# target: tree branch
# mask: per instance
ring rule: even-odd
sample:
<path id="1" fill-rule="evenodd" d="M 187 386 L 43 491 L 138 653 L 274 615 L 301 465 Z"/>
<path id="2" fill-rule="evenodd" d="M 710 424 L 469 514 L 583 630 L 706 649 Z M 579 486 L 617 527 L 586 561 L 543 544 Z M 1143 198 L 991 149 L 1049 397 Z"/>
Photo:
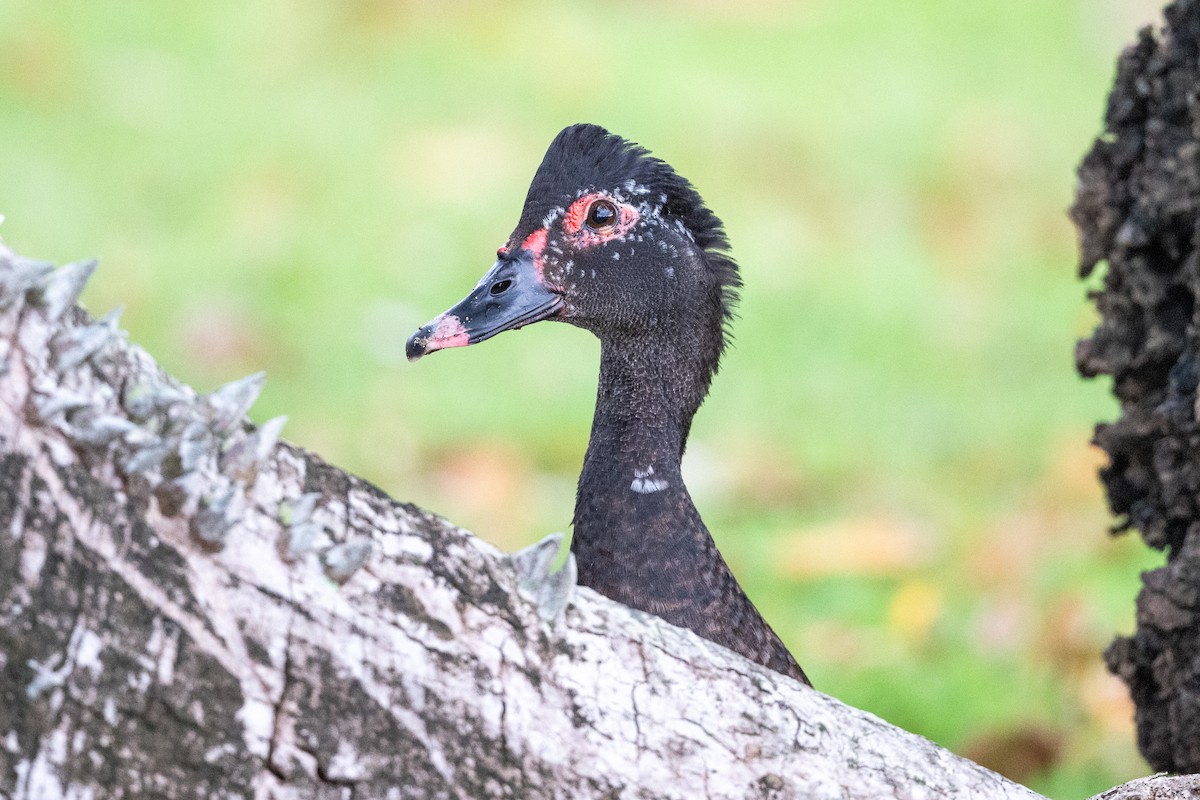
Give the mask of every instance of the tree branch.
<path id="1" fill-rule="evenodd" d="M 550 575 L 557 538 L 510 558 L 436 516 L 400 502 L 277 437 L 279 420 L 256 428 L 243 418 L 263 380 L 255 375 L 202 397 L 165 375 L 145 352 L 125 341 L 112 315 L 96 323 L 73 303 L 94 265 L 74 264 L 55 270 L 2 251 L 0 260 L 0 794 L 22 798 L 95 796 L 236 797 L 901 797 L 918 796 L 1028 798 L 1033 794 L 959 757 L 684 631 L 574 586 L 572 567 Z"/>

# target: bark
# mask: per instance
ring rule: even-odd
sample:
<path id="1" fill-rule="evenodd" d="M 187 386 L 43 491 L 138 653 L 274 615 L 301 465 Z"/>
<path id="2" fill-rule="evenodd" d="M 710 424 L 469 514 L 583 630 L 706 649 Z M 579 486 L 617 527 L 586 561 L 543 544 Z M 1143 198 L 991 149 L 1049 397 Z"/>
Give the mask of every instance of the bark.
<path id="1" fill-rule="evenodd" d="M 124 340 L 114 315 L 95 322 L 73 303 L 94 265 L 77 263 L 58 269 L 16 257 L 0 246 L 0 796 L 18 798 L 102 797 L 231 798 L 1033 798 L 1037 795 L 960 757 L 685 631 L 574 586 L 573 563 L 552 574 L 556 537 L 509 557 L 442 519 L 390 497 L 279 438 L 280 419 L 256 428 L 243 417 L 263 380 L 255 375 L 202 397 L 163 374 L 147 354 Z M 1188 786 L 1167 781 L 1164 797 L 1187 797 Z"/>
<path id="2" fill-rule="evenodd" d="M 1166 9 L 1166 26 L 1158 34 L 1147 28 L 1121 58 L 1106 114 L 1106 130 L 1080 165 L 1077 201 L 1071 213 L 1081 232 L 1081 273 L 1086 278 L 1100 262 L 1107 262 L 1103 289 L 1093 294 L 1102 319 L 1091 338 L 1080 343 L 1076 362 L 1084 375 L 1110 374 L 1122 410 L 1116 422 L 1097 426 L 1095 440 L 1110 456 L 1111 464 L 1101 472 L 1113 513 L 1119 516 L 1118 531 L 1136 528 L 1151 547 L 1168 551 L 1166 566 L 1143 574 L 1135 635 L 1116 639 L 1106 653 L 1107 666 L 1127 683 L 1136 702 L 1139 750 L 1156 769 L 1200 773 L 1200 394 L 1200 332 L 1196 305 L 1200 294 L 1200 110 L 1195 87 L 1200 86 L 1200 1 L 1179 0 Z"/>
<path id="3" fill-rule="evenodd" d="M 1176 798 L 1200 798 L 1200 776 L 1195 775 L 1173 776 L 1156 775 L 1132 781 L 1096 796 L 1093 800 L 1172 800 Z"/>
<path id="4" fill-rule="evenodd" d="M 163 374 L 146 353 L 124 341 L 113 317 L 94 323 L 73 301 L 93 265 L 75 264 L 56 270 L 0 253 L 0 654 L 0 794 L 24 798 L 83 797 L 646 797 L 1032 797 L 1032 793 L 959 757 L 675 627 L 574 586 L 573 562 L 551 574 L 558 537 L 510 558 L 436 516 L 400 502 L 277 437 L 280 420 L 255 428 L 243 418 L 262 381 L 257 375 L 201 397 Z"/>

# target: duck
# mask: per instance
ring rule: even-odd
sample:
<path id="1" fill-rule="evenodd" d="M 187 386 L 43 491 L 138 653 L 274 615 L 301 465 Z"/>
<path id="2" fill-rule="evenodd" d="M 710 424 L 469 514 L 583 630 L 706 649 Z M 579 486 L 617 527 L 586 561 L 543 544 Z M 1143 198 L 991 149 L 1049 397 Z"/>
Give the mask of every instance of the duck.
<path id="1" fill-rule="evenodd" d="M 706 397 L 730 339 L 730 327 L 742 282 L 723 224 L 689 181 L 645 148 L 592 123 L 567 127 L 553 139 L 532 179 L 518 223 L 498 252 L 494 264 L 464 299 L 417 330 L 407 341 L 406 354 L 411 362 L 438 350 L 478 344 L 500 333 L 547 320 L 563 322 L 588 330 L 600 340 L 600 360 L 595 412 L 576 493 L 571 546 L 580 583 L 619 603 L 657 616 L 777 672 L 811 685 L 803 670 L 736 579 L 699 514 L 680 472 L 693 417 Z"/>

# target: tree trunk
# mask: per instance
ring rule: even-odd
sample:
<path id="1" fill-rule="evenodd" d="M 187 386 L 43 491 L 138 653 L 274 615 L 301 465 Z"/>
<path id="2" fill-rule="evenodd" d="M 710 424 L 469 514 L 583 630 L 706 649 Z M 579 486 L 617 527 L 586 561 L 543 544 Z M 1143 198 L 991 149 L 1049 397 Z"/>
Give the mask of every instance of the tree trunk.
<path id="1" fill-rule="evenodd" d="M 1200 773 L 1200 394 L 1200 331 L 1196 303 L 1200 296 L 1200 16 L 1199 0 L 1179 0 L 1166 9 L 1166 27 L 1157 35 L 1147 28 L 1121 58 L 1106 117 L 1107 133 L 1098 140 L 1080 167 L 1077 201 L 1071 212 L 1081 232 L 1081 273 L 1086 278 L 1101 261 L 1107 262 L 1103 289 L 1093 295 L 1102 318 L 1092 337 L 1078 345 L 1078 369 L 1085 375 L 1112 374 L 1122 413 L 1117 421 L 1097 426 L 1095 441 L 1111 456 L 1111 465 L 1101 471 L 1112 510 L 1122 519 L 1116 530 L 1136 528 L 1151 547 L 1168 550 L 1167 565 L 1144 574 L 1137 606 L 1137 629 L 1133 637 L 1116 639 L 1105 654 L 1109 667 L 1127 683 L 1136 702 L 1139 750 L 1156 769 Z"/>

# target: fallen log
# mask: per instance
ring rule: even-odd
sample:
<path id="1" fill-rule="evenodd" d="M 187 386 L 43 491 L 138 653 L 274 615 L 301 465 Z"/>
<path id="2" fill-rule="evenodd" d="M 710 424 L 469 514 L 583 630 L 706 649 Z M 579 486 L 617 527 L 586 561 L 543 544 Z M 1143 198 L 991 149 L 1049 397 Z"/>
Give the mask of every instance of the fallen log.
<path id="1" fill-rule="evenodd" d="M 74 303 L 95 264 L 78 262 L 58 269 L 0 250 L 0 795 L 17 798 L 112 797 L 653 798 L 930 797 L 1031 798 L 1037 795 L 950 752 L 678 628 L 574 586 L 572 563 L 550 572 L 560 544 L 556 536 L 510 557 L 433 514 L 401 502 L 278 437 L 282 419 L 256 427 L 244 418 L 263 380 L 255 375 L 202 396 L 166 375 L 144 351 L 125 340 L 112 314 L 96 322 Z"/>
<path id="2" fill-rule="evenodd" d="M 17 798 L 114 797 L 382 797 L 1032 798 L 1037 795 L 960 757 L 651 616 L 627 609 L 573 583 L 572 565 L 550 572 L 560 544 L 555 537 L 508 557 L 464 531 L 278 440 L 282 419 L 255 428 L 244 417 L 263 379 L 255 375 L 202 397 L 165 374 L 146 353 L 123 338 L 114 314 L 95 322 L 73 303 L 95 264 L 51 268 L 0 249 L 0 795 Z"/>

